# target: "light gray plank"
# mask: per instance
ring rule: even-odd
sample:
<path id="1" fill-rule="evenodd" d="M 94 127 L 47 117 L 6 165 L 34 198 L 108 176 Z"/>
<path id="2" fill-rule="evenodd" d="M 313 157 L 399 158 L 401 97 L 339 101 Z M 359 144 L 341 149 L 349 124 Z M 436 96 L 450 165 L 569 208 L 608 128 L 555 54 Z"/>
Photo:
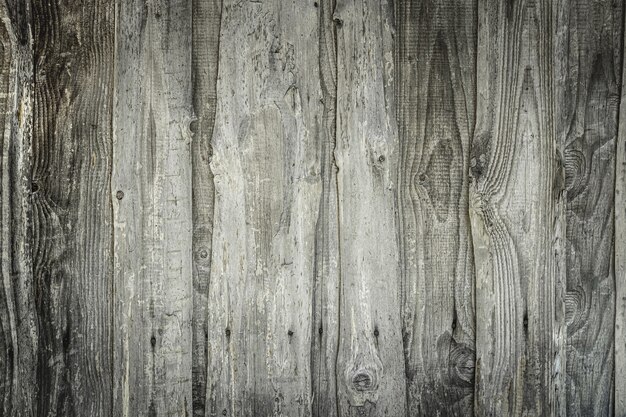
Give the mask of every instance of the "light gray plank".
<path id="1" fill-rule="evenodd" d="M 476 266 L 476 416 L 563 415 L 564 391 L 563 385 L 564 355 L 563 289 L 564 284 L 563 175 L 560 146 L 555 134 L 553 99 L 553 1 L 524 1 L 501 3 L 480 0 L 478 13 L 477 88 L 477 122 L 471 153 L 470 215 Z"/>
<path id="2" fill-rule="evenodd" d="M 398 47 L 397 89 L 400 156 L 398 187 L 400 220 L 399 229 L 402 265 L 402 301 L 409 415 L 473 416 L 475 347 L 474 310 L 474 269 L 468 213 L 469 149 L 475 121 L 477 6 L 476 1 L 403 0 L 397 3 Z"/>
<path id="3" fill-rule="evenodd" d="M 616 301 L 615 330 L 614 337 L 615 341 L 614 390 L 614 416 L 626 416 L 626 91 L 623 87 L 626 82 L 626 72 L 622 65 L 621 96 L 619 112 L 618 131 L 616 142 L 616 169 L 615 192 L 615 236 L 614 240 L 615 264 L 615 287 Z M 623 27 L 623 34 L 626 38 L 626 32 Z M 626 49 L 626 41 L 624 45 Z"/>
<path id="4" fill-rule="evenodd" d="M 337 174 L 339 223 L 340 291 L 339 325 L 340 331 L 336 373 L 337 377 L 339 415 L 382 416 L 399 416 L 405 414 L 405 386 L 399 296 L 399 255 L 396 231 L 395 179 L 398 160 L 398 141 L 394 100 L 394 53 L 392 38 L 394 24 L 393 5 L 385 0 L 338 0 L 334 14 L 337 35 L 337 122 L 335 160 L 339 170 Z"/>
<path id="5" fill-rule="evenodd" d="M 113 122 L 114 132 L 111 195 L 113 199 L 114 225 L 115 284 L 114 289 L 115 331 L 113 359 L 115 365 L 113 406 L 115 416 L 141 416 L 148 415 L 189 416 L 192 411 L 192 342 L 191 317 L 193 308 L 192 287 L 192 221 L 191 132 L 189 128 L 192 116 L 191 71 L 191 0 L 181 0 L 148 2 L 133 0 L 118 4 L 116 47 L 115 94 L 113 105 Z"/>
<path id="6" fill-rule="evenodd" d="M 242 2 L 232 0 L 223 3 L 219 56 L 218 101 L 211 166 L 215 181 L 215 213 L 209 293 L 207 410 L 209 415 L 218 414 L 237 416 L 283 415 L 306 416 L 311 415 L 311 348 L 315 237 L 321 191 L 319 126 L 322 121 L 322 93 L 319 76 L 318 31 L 317 10 L 312 3 L 276 1 Z"/>

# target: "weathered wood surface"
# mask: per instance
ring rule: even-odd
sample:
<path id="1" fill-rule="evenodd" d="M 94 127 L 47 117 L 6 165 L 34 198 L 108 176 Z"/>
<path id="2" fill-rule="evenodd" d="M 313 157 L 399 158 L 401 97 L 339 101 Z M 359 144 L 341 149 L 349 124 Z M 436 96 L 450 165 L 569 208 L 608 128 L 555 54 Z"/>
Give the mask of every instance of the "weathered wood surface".
<path id="1" fill-rule="evenodd" d="M 554 38 L 552 1 L 522 1 L 497 4 L 479 0 L 478 15 L 477 87 L 477 120 L 471 148 L 470 212 L 476 270 L 476 413 L 482 416 L 557 415 L 563 413 L 564 397 L 562 379 L 565 335 L 560 294 L 563 290 L 563 169 L 560 163 L 561 153 L 554 126 L 552 42 Z"/>
<path id="2" fill-rule="evenodd" d="M 567 292 L 565 300 L 567 327 L 567 414 L 577 416 L 613 416 L 615 281 L 613 262 L 614 240 L 614 222 L 615 146 L 617 134 L 622 65 L 623 3 L 610 1 L 589 2 L 582 0 L 563 0 L 557 27 L 563 34 L 557 49 L 562 54 L 556 76 L 560 83 L 556 100 L 558 140 L 562 142 L 565 171 L 567 200 Z"/>
<path id="3" fill-rule="evenodd" d="M 37 314 L 35 304 L 35 285 L 31 252 L 32 238 L 30 226 L 33 214 L 31 199 L 31 153 L 33 98 L 32 84 L 33 64 L 32 34 L 28 19 L 30 12 L 29 5 L 15 0 L 0 4 L 0 376 L 0 415 L 21 415 L 29 417 L 37 415 L 38 396 L 40 392 L 37 381 L 38 337 Z"/>
<path id="4" fill-rule="evenodd" d="M 468 211 L 469 147 L 474 128 L 476 79 L 476 0 L 458 2 L 413 0 L 398 3 L 397 17 L 398 67 L 398 115 L 400 146 L 400 168 L 398 172 L 398 186 L 400 221 L 399 225 L 402 260 L 402 304 L 409 415 L 432 415 L 467 416 L 473 415 L 475 339 L 474 294 L 474 270 Z"/>
<path id="5" fill-rule="evenodd" d="M 614 412 L 615 416 L 626 416 L 626 89 L 621 88 L 618 134 L 616 140 L 616 169 L 615 192 L 615 244 L 614 248 L 615 260 L 615 288 L 616 296 L 615 335 L 615 352 L 614 356 L 615 366 L 614 381 L 615 385 L 614 394 L 615 401 Z M 626 71 L 622 71 L 621 86 L 625 83 Z M 623 42 L 623 47 L 626 47 L 626 42 Z M 621 35 L 626 37 L 626 32 Z"/>
<path id="6" fill-rule="evenodd" d="M 503 3 L 484 0 L 56 0 L 4 1 L 0 13 L 0 416 L 626 416 L 626 111 L 623 101 L 624 4 L 615 0 L 515 0 Z"/>
<path id="7" fill-rule="evenodd" d="M 207 410 L 209 414 L 311 416 L 311 351 L 315 240 L 321 192 L 320 159 L 320 133 L 323 111 L 319 64 L 317 8 L 311 3 L 304 5 L 278 0 L 260 2 L 225 1 L 222 10 L 217 88 L 217 112 L 212 143 L 213 154 L 210 166 L 215 180 L 215 208 L 209 297 Z"/>
<path id="8" fill-rule="evenodd" d="M 217 100 L 216 87 L 221 9 L 221 0 L 194 0 L 192 15 L 192 77 L 193 89 L 192 96 L 195 120 L 190 125 L 193 134 L 192 151 L 192 190 L 193 240 L 192 244 L 193 274 L 192 358 L 192 378 L 193 416 L 204 416 L 206 411 L 208 327 L 208 291 L 209 287 L 214 205 L 214 185 L 210 162 L 212 151 L 211 145 Z"/>
<path id="9" fill-rule="evenodd" d="M 113 416 L 187 416 L 192 414 L 192 313 L 193 309 L 192 278 L 192 228 L 191 123 L 193 114 L 191 95 L 191 0 L 158 1 L 146 3 L 141 0 L 131 0 L 117 6 L 115 85 L 113 105 L 113 155 L 111 184 L 109 196 L 113 209 L 114 288 L 111 300 L 114 306 L 113 377 Z"/>
<path id="10" fill-rule="evenodd" d="M 111 104 L 113 89 L 113 66 L 115 13 L 113 0 L 94 1 L 89 9 L 84 8 L 80 0 L 32 1 L 32 24 L 34 40 L 34 101 L 31 173 L 32 233 L 31 243 L 33 286 L 38 333 L 37 382 L 40 390 L 36 402 L 38 415 L 55 416 L 78 415 L 111 415 L 112 377 L 111 346 L 113 339 L 111 320 L 113 270 L 111 201 L 109 195 L 112 154 Z"/>

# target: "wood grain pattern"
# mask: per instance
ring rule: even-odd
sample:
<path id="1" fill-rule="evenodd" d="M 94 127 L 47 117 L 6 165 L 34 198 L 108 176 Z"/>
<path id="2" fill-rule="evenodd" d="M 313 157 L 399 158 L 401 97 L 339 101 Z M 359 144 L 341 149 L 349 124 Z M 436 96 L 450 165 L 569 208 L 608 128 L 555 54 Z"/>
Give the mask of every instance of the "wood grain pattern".
<path id="1" fill-rule="evenodd" d="M 616 307 L 614 337 L 615 341 L 614 366 L 614 397 L 615 401 L 614 410 L 614 416 L 626 416 L 626 89 L 622 88 L 626 80 L 626 72 L 622 65 L 621 94 L 619 112 L 618 134 L 616 140 L 616 156 L 615 205 L 615 228 L 614 247 Z M 626 42 L 623 42 L 623 48 L 626 48 Z M 626 37 L 626 31 L 621 34 Z"/>
<path id="2" fill-rule="evenodd" d="M 477 123 L 471 151 L 470 213 L 476 265 L 476 350 L 476 414 L 482 416 L 563 415 L 564 389 L 562 385 L 564 329 L 562 306 L 559 297 L 563 290 L 563 179 L 560 148 L 555 135 L 553 97 L 554 91 L 552 53 L 554 35 L 552 2 L 520 0 L 502 4 L 479 0 L 477 68 Z"/>
<path id="3" fill-rule="evenodd" d="M 30 225 L 32 217 L 30 172 L 33 111 L 32 77 L 33 63 L 32 35 L 30 25 L 30 5 L 15 1 L 0 3 L 0 319 L 0 415 L 17 415 L 29 417 L 37 415 L 37 398 L 38 394 L 37 367 L 38 332 L 34 302 L 31 246 L 32 238 Z"/>
<path id="4" fill-rule="evenodd" d="M 319 134 L 321 145 L 321 170 L 322 186 L 320 208 L 318 215 L 315 245 L 315 283 L 313 297 L 313 322 L 311 340 L 312 404 L 313 417 L 338 417 L 336 366 L 337 352 L 339 337 L 339 280 L 340 276 L 339 253 L 339 233 L 337 171 L 334 154 L 336 143 L 337 58 L 336 53 L 336 33 L 333 18 L 335 7 L 335 0 L 323 0 L 318 3 L 319 9 L 319 63 L 323 105 L 323 114 L 320 121 Z"/>
<path id="5" fill-rule="evenodd" d="M 476 51 L 476 2 L 472 0 L 457 2 L 425 0 L 398 1 L 397 72 L 400 157 L 398 192 L 400 220 L 399 229 L 402 265 L 402 304 L 409 415 L 423 415 L 472 416 L 473 412 L 475 342 L 474 320 L 474 270 L 468 212 L 469 144 L 473 133 L 475 117 Z"/>
<path id="6" fill-rule="evenodd" d="M 567 339 L 567 414 L 574 416 L 584 415 L 605 416 L 613 415 L 614 331 L 615 303 L 615 278 L 613 269 L 615 156 L 622 63 L 623 2 L 604 1 L 592 2 L 563 0 L 558 29 L 563 32 L 558 49 L 562 55 L 556 76 L 561 82 L 557 97 L 558 121 L 557 131 L 564 148 L 567 197 L 567 292 L 566 299 Z"/>
<path id="7" fill-rule="evenodd" d="M 626 105 L 624 101 L 624 3 L 617 0 L 247 0 L 4 0 L 0 8 L 0 416 L 198 416 L 342 417 L 347 416 L 626 416 Z"/>
<path id="8" fill-rule="evenodd" d="M 211 142 L 217 101 L 216 92 L 219 37 L 221 16 L 221 0 L 193 0 L 192 68 L 193 104 L 196 119 L 190 126 L 193 133 L 192 150 L 193 273 L 192 360 L 193 416 L 204 416 L 206 411 L 208 334 L 207 322 L 208 318 L 208 293 L 210 277 L 210 259 L 212 241 L 214 190 L 213 174 L 210 168 L 210 161 L 212 154 Z"/>
<path id="9" fill-rule="evenodd" d="M 114 222 L 114 268 L 115 342 L 113 350 L 114 377 L 113 414 L 117 416 L 188 416 L 192 414 L 192 339 L 191 318 L 193 309 L 192 284 L 192 176 L 190 123 L 192 119 L 191 72 L 191 50 L 192 4 L 190 0 L 155 1 L 132 0 L 117 5 L 115 93 L 113 113 L 113 169 L 110 196 L 113 200 Z"/>
<path id="10" fill-rule="evenodd" d="M 207 413 L 240 416 L 280 415 L 311 416 L 311 368 L 312 296 L 314 281 L 315 234 L 321 195 L 319 126 L 322 122 L 322 93 L 319 76 L 318 31 L 317 9 L 313 3 L 304 5 L 276 0 L 262 2 L 224 1 L 220 41 L 217 111 L 211 165 L 215 181 L 215 214 L 209 294 L 209 354 Z"/>
<path id="11" fill-rule="evenodd" d="M 111 159 L 111 102 L 113 81 L 114 1 L 92 1 L 90 8 L 84 8 L 81 2 L 68 0 L 31 2 L 34 33 L 34 120 L 32 151 L 32 200 L 33 222 L 32 242 L 34 290 L 39 333 L 38 346 L 37 379 L 39 383 L 38 415 L 53 416 L 96 415 L 111 415 L 112 371 L 111 354 L 112 332 L 111 325 L 112 317 L 110 293 L 112 284 L 111 223 L 112 211 L 108 192 L 109 188 Z"/>
<path id="12" fill-rule="evenodd" d="M 380 416 L 405 415 L 406 401 L 400 311 L 397 301 L 399 290 L 399 256 L 396 231 L 395 176 L 398 157 L 398 144 L 394 97 L 394 51 L 392 41 L 394 26 L 393 5 L 387 1 L 369 0 L 361 1 L 341 0 L 336 3 L 334 17 L 337 33 L 337 124 L 335 158 L 339 171 L 337 175 L 339 220 L 340 295 L 339 308 L 339 340 L 336 375 L 337 379 L 339 416 Z"/>

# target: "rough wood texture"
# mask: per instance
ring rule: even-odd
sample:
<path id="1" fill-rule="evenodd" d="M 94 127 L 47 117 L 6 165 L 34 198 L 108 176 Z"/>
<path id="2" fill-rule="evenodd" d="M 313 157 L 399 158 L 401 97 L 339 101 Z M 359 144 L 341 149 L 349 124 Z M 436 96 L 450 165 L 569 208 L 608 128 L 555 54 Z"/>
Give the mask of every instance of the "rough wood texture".
<path id="1" fill-rule="evenodd" d="M 581 0 L 562 0 L 558 26 L 562 38 L 557 48 L 562 54 L 556 77 L 560 82 L 556 104 L 558 112 L 558 137 L 564 147 L 567 197 L 567 293 L 566 298 L 567 342 L 567 414 L 574 416 L 613 416 L 614 330 L 615 304 L 615 278 L 613 268 L 615 151 L 622 65 L 623 3 L 608 0 L 593 2 Z"/>
<path id="2" fill-rule="evenodd" d="M 88 9 L 79 0 L 32 1 L 32 14 L 34 33 L 34 121 L 32 151 L 32 241 L 34 292 L 39 331 L 38 346 L 37 378 L 39 382 L 38 415 L 53 416 L 96 415 L 111 415 L 112 374 L 111 351 L 112 336 L 111 321 L 112 256 L 111 251 L 112 211 L 108 194 L 111 162 L 111 103 L 113 82 L 114 2 L 109 0 L 93 1 Z"/>
<path id="3" fill-rule="evenodd" d="M 402 344 L 400 309 L 397 300 L 399 292 L 399 255 L 396 231 L 395 176 L 398 158 L 398 146 L 394 99 L 394 52 L 391 35 L 395 25 L 392 5 L 384 0 L 338 0 L 333 18 L 337 32 L 337 118 L 335 159 L 339 171 L 337 175 L 339 219 L 339 262 L 340 266 L 339 341 L 336 373 L 337 379 L 339 415 L 383 416 L 404 415 L 406 411 L 405 378 Z"/>
<path id="4" fill-rule="evenodd" d="M 37 379 L 38 330 L 35 312 L 31 249 L 32 239 L 30 225 L 32 217 L 30 169 L 33 101 L 32 84 L 33 59 L 32 36 L 28 18 L 30 14 L 29 5 L 16 1 L 0 3 L 0 376 L 0 415 L 6 416 L 19 415 L 28 417 L 37 415 L 37 397 L 39 393 Z"/>
<path id="5" fill-rule="evenodd" d="M 113 415 L 118 416 L 153 416 L 157 415 L 188 416 L 192 414 L 192 341 L 191 318 L 193 309 L 192 286 L 192 221 L 191 132 L 189 128 L 192 117 L 191 82 L 191 0 L 154 1 L 132 0 L 118 5 L 116 45 L 115 96 L 113 107 L 113 172 L 110 192 L 114 213 L 114 291 L 115 335 L 113 353 L 114 372 Z"/>
<path id="6" fill-rule="evenodd" d="M 211 166 L 215 181 L 215 214 L 209 294 L 207 411 L 209 415 L 255 416 L 268 415 L 306 416 L 311 414 L 311 368 L 312 296 L 314 281 L 315 234 L 321 195 L 319 126 L 322 122 L 322 92 L 320 84 L 317 8 L 311 3 L 304 5 L 278 0 L 260 2 L 225 1 L 223 5 L 220 41 L 217 112 L 213 140 L 213 156 Z"/>
<path id="7" fill-rule="evenodd" d="M 626 416 L 626 109 L 623 98 L 624 3 L 617 0 L 111 0 L 3 0 L 0 9 L 0 416 L 342 417 L 347 416 Z"/>
<path id="8" fill-rule="evenodd" d="M 337 171 L 334 154 L 336 142 L 336 86 L 337 70 L 335 25 L 333 18 L 335 7 L 335 0 L 321 0 L 319 4 L 319 61 L 323 106 L 323 113 L 320 122 L 322 192 L 317 222 L 315 248 L 315 283 L 313 301 L 313 322 L 311 340 L 312 402 L 312 414 L 316 417 L 338 417 L 337 398 L 336 363 L 339 333 L 339 241 Z"/>
<path id="9" fill-rule="evenodd" d="M 477 121 L 471 152 L 470 212 L 476 269 L 476 414 L 482 416 L 554 415 L 562 413 L 564 391 L 562 387 L 564 328 L 560 295 L 563 284 L 563 204 L 561 155 L 554 128 L 552 43 L 554 38 L 552 1 L 521 0 L 499 4 L 480 0 L 478 12 L 477 91 Z"/>
<path id="10" fill-rule="evenodd" d="M 403 310 L 404 343 L 406 360 L 408 409 L 411 416 L 423 415 L 472 416 L 473 412 L 475 342 L 474 319 L 474 270 L 468 213 L 469 144 L 473 133 L 475 117 L 476 49 L 476 1 L 409 0 L 398 2 L 397 69 L 399 135 L 400 139 L 399 197 L 402 286 L 401 303 Z"/>
<path id="11" fill-rule="evenodd" d="M 615 261 L 615 292 L 616 296 L 615 337 L 615 368 L 614 381 L 615 385 L 614 394 L 615 403 L 614 412 L 615 416 L 626 416 L 626 90 L 622 87 L 626 81 L 626 72 L 622 68 L 621 93 L 618 134 L 616 141 L 616 169 L 615 192 L 615 245 L 614 249 Z M 623 42 L 623 48 L 626 48 L 626 42 Z M 626 32 L 622 35 L 626 36 Z"/>
<path id="12" fill-rule="evenodd" d="M 208 326 L 208 294 L 210 275 L 210 259 L 212 241 L 214 189 L 213 175 L 209 166 L 212 153 L 211 143 L 216 109 L 216 90 L 219 36 L 221 13 L 221 0 L 193 0 L 192 82 L 193 86 L 193 104 L 196 120 L 192 122 L 191 129 L 193 133 L 192 152 L 193 268 L 193 315 L 192 320 L 193 412 L 193 416 L 204 416 L 206 411 Z"/>

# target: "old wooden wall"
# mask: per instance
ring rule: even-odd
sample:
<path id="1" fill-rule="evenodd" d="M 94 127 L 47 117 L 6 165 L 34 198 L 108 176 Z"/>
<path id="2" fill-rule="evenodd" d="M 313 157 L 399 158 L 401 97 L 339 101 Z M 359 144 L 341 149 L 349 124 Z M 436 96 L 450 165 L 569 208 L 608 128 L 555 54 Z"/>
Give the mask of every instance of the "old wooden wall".
<path id="1" fill-rule="evenodd" d="M 0 416 L 277 416 L 292 417 L 389 416 L 626 416 L 626 97 L 624 64 L 624 2 L 615 0 L 1 0 L 0 17 Z"/>

